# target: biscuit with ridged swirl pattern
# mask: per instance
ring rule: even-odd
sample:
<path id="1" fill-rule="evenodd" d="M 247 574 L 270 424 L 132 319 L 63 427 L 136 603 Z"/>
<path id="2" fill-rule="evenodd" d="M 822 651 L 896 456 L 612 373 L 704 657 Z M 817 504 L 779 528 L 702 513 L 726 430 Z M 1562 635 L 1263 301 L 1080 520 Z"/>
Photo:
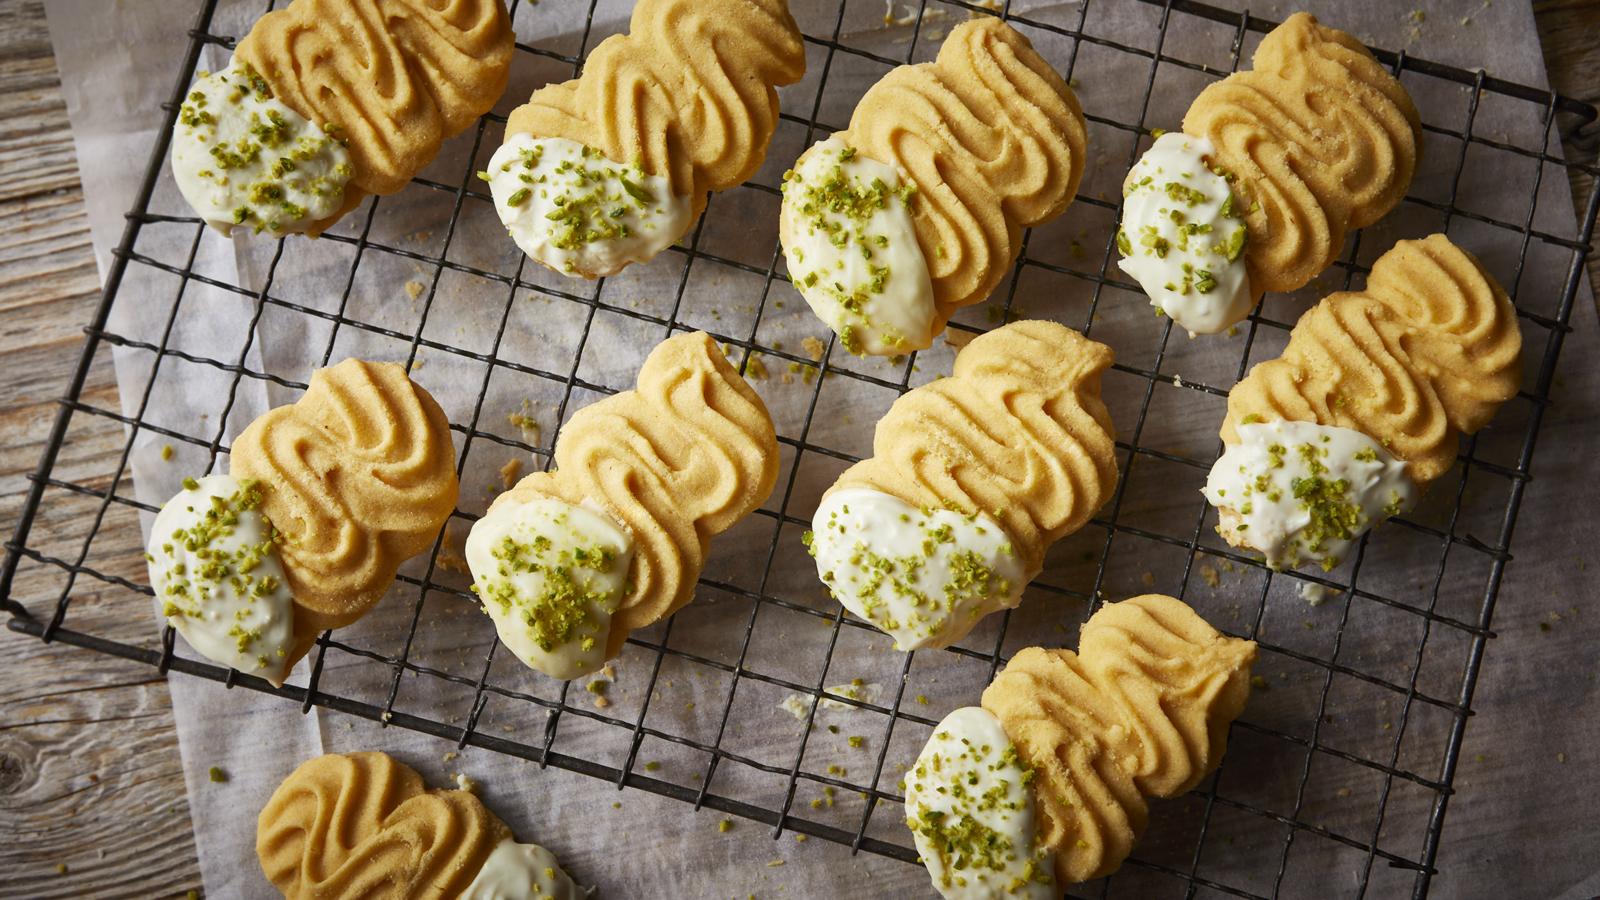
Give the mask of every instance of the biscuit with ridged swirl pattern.
<path id="1" fill-rule="evenodd" d="M 541 88 L 510 115 L 505 134 L 527 133 L 537 138 L 564 138 L 591 147 L 615 163 L 638 165 L 648 174 L 669 179 L 674 195 L 690 198 L 694 218 L 704 209 L 708 193 L 725 190 L 749 179 L 760 168 L 779 117 L 777 86 L 795 83 L 804 75 L 806 60 L 801 35 L 784 0 L 639 0 L 631 15 L 629 33 L 608 37 L 587 56 L 581 77 Z"/>
<path id="2" fill-rule="evenodd" d="M 278 548 L 294 600 L 298 659 L 318 632 L 355 621 L 383 597 L 401 564 L 431 546 L 458 499 L 455 453 L 447 419 L 430 394 L 410 380 L 401 365 L 349 359 L 314 373 L 308 390 L 296 403 L 272 409 L 256 418 L 235 440 L 230 451 L 230 475 L 261 482 L 266 488 L 260 509 L 284 538 Z"/>
<path id="3" fill-rule="evenodd" d="M 351 156 L 354 173 L 340 211 L 307 231 L 317 235 L 370 194 L 390 194 L 400 190 L 436 156 L 444 140 L 460 132 L 495 104 L 508 84 L 514 37 L 502 0 L 294 0 L 286 8 L 264 15 L 238 44 L 234 59 L 249 65 L 269 84 L 275 97 L 310 122 L 336 124 Z"/>
<path id="4" fill-rule="evenodd" d="M 635 388 L 594 403 L 576 413 L 558 434 L 552 471 L 532 473 L 495 499 L 489 511 L 546 497 L 574 505 L 595 504 L 625 529 L 635 545 L 626 589 L 611 620 L 606 657 L 616 656 L 629 633 L 671 615 L 691 600 L 712 539 L 755 510 L 769 496 L 776 482 L 779 458 L 774 426 L 762 400 L 733 368 L 710 335 L 698 332 L 675 335 L 654 348 L 641 368 Z"/>
<path id="5" fill-rule="evenodd" d="M 958 308 L 985 300 L 1018 255 L 1023 228 L 1039 225 L 1060 215 L 1073 199 L 1085 164 L 1086 129 L 1079 103 L 1063 78 L 1034 50 L 1027 38 L 998 19 L 985 17 L 952 28 L 934 62 L 897 67 L 869 89 L 856 106 L 847 130 L 834 135 L 867 157 L 902 169 L 917 190 L 911 209 L 917 240 L 932 280 L 936 313 L 932 329 L 936 335 Z"/>
<path id="6" fill-rule="evenodd" d="M 1460 435 L 1477 432 L 1520 387 L 1522 339 L 1514 307 L 1503 289 L 1471 254 L 1455 245 L 1442 233 L 1421 240 L 1401 241 L 1377 259 L 1362 291 L 1332 293 L 1301 317 L 1280 357 L 1256 365 L 1230 392 L 1221 435 L 1226 444 L 1238 444 L 1237 426 L 1244 421 L 1302 421 L 1357 430 L 1374 439 L 1405 463 L 1411 479 L 1424 488 L 1454 465 Z"/>
<path id="7" fill-rule="evenodd" d="M 1230 723 L 1241 713 L 1248 696 L 1255 643 L 1221 635 L 1181 601 L 1161 595 L 1146 595 L 1103 606 L 1083 627 L 1078 651 L 1032 647 L 1019 651 L 983 693 L 981 705 L 995 715 L 1031 770 L 1040 823 L 1039 842 L 1054 853 L 1056 880 L 1064 885 L 1103 877 L 1119 867 L 1146 826 L 1148 797 L 1174 797 L 1190 790 L 1221 763 Z"/>
<path id="8" fill-rule="evenodd" d="M 1253 293 L 1298 290 L 1327 268 L 1342 249 L 1349 231 L 1374 223 L 1395 207 L 1411 183 L 1422 139 L 1419 114 L 1404 88 L 1354 36 L 1320 24 L 1310 13 L 1296 13 L 1262 39 L 1250 68 L 1209 86 L 1194 100 L 1183 120 L 1184 133 L 1208 139 L 1213 146 L 1212 161 L 1234 177 L 1233 187 L 1245 202 L 1249 239 L 1244 251 Z"/>

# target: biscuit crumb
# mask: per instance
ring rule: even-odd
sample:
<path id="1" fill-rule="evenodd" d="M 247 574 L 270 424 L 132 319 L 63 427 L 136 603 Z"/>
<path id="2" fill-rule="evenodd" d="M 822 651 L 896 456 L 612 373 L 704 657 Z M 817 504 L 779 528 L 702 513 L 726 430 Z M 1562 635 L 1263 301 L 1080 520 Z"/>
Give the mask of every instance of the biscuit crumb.
<path id="1" fill-rule="evenodd" d="M 814 361 L 821 361 L 826 351 L 826 345 L 816 337 L 808 336 L 802 340 L 802 347 L 808 356 Z"/>
<path id="2" fill-rule="evenodd" d="M 426 287 L 420 281 L 414 280 L 410 280 L 405 283 L 404 288 L 406 293 L 412 301 L 417 301 Z"/>
<path id="3" fill-rule="evenodd" d="M 449 762 L 455 760 L 460 754 L 456 751 L 449 751 L 443 754 L 442 759 L 445 762 Z"/>
<path id="4" fill-rule="evenodd" d="M 960 352 L 976 335 L 963 329 L 949 328 L 944 333 L 945 343 L 953 349 Z"/>
<path id="5" fill-rule="evenodd" d="M 1208 564 L 1200 566 L 1199 572 L 1204 582 L 1211 588 L 1217 588 L 1220 584 L 1221 579 L 1217 569 Z"/>
<path id="6" fill-rule="evenodd" d="M 507 414 L 506 420 L 509 424 L 520 430 L 523 442 L 535 446 L 539 444 L 541 436 L 541 428 L 537 420 L 534 416 L 536 409 L 533 403 L 525 398 L 521 403 L 519 411 Z"/>
<path id="7" fill-rule="evenodd" d="M 443 542 L 435 560 L 437 568 L 446 571 L 452 571 L 462 574 L 470 574 L 470 569 L 463 555 L 464 540 L 454 523 L 446 528 Z"/>
<path id="8" fill-rule="evenodd" d="M 509 490 L 520 477 L 523 467 L 523 461 L 517 457 L 512 457 L 506 461 L 499 471 L 503 488 Z"/>

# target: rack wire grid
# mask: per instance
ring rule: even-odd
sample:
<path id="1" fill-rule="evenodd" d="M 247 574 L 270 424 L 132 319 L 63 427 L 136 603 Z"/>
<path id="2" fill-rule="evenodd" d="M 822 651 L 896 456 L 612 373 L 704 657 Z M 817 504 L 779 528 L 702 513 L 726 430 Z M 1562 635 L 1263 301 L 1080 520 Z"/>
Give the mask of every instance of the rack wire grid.
<path id="1" fill-rule="evenodd" d="M 10 629 L 632 786 L 906 862 L 917 858 L 903 825 L 898 777 L 942 714 L 975 695 L 1020 645 L 1069 642 L 1077 627 L 1105 599 L 1160 586 L 1188 601 L 1225 631 L 1258 641 L 1262 654 L 1251 707 L 1229 733 L 1231 750 L 1219 773 L 1185 798 L 1157 805 L 1149 833 L 1116 876 L 1075 889 L 1096 896 L 1426 895 L 1530 461 L 1600 206 L 1592 191 L 1575 230 L 1558 208 L 1536 218 L 1547 169 L 1600 175 L 1595 166 L 1569 164 L 1549 146 L 1560 127 L 1579 127 L 1597 116 L 1589 105 L 1403 52 L 1374 51 L 1419 100 L 1434 175 L 1419 180 L 1392 219 L 1405 237 L 1447 229 L 1482 255 L 1516 300 L 1526 345 L 1527 387 L 1503 410 L 1496 428 L 1464 443 L 1454 478 L 1332 574 L 1275 574 L 1216 540 L 1198 486 L 1220 449 L 1215 430 L 1228 386 L 1253 362 L 1276 355 L 1299 311 L 1327 291 L 1327 279 L 1292 297 L 1273 297 L 1231 339 L 1177 340 L 1113 264 L 1116 183 L 1146 143 L 1148 122 L 1172 124 L 1202 84 L 1227 75 L 1275 22 L 1190 1 L 1059 4 L 1038 9 L 922 1 L 865 49 L 858 24 L 882 16 L 882 5 L 842 0 L 822 17 L 802 16 L 810 74 L 785 91 L 775 162 L 752 182 L 714 199 L 690 238 L 663 256 L 681 269 L 677 290 L 664 312 L 610 301 L 606 283 L 567 283 L 517 262 L 511 272 L 465 263 L 451 249 L 463 208 L 492 217 L 473 175 L 506 118 L 488 114 L 456 142 L 471 144 L 446 181 L 428 171 L 401 195 L 442 195 L 450 205 L 441 245 L 431 253 L 383 240 L 380 210 L 404 200 L 374 200 L 317 244 L 348 255 L 333 308 L 290 299 L 284 247 L 300 253 L 303 238 L 257 242 L 271 253 L 260 285 L 236 284 L 196 269 L 202 241 L 218 240 L 196 218 L 152 211 L 173 117 L 207 45 L 231 48 L 232 36 L 214 31 L 219 0 L 207 0 L 191 33 L 166 118 L 0 574 Z M 581 363 L 598 316 L 625 321 L 649 336 L 700 326 L 714 334 L 750 376 L 768 360 L 790 371 L 751 379 L 763 391 L 803 391 L 803 417 L 779 422 L 784 474 L 755 522 L 760 569 L 705 573 L 700 599 L 668 623 L 633 635 L 629 671 L 649 674 L 627 701 L 602 708 L 580 687 L 537 680 L 484 638 L 485 653 L 459 665 L 428 657 L 430 595 L 467 610 L 473 595 L 448 571 L 446 535 L 401 575 L 396 593 L 413 594 L 397 631 L 381 640 L 355 626 L 320 636 L 306 683 L 277 688 L 177 653 L 169 625 L 157 642 L 147 619 L 118 632 L 108 623 L 149 596 L 132 520 L 158 508 L 131 494 L 130 458 L 151 440 L 175 443 L 210 471 L 225 452 L 232 411 L 242 383 L 257 382 L 297 393 L 305 383 L 248 365 L 261 321 L 276 316 L 313 322 L 329 334 L 321 360 L 334 358 L 338 334 L 362 333 L 397 341 L 414 370 L 422 352 L 483 367 L 482 384 L 463 417 L 451 409 L 464 477 L 474 446 L 531 453 L 547 464 L 551 443 L 538 436 L 497 434 L 485 413 L 492 374 L 555 385 L 558 423 L 579 400 L 618 390 L 586 378 Z M 719 214 L 735 194 L 776 209 L 777 173 L 792 154 L 843 123 L 861 88 L 891 66 L 930 57 L 944 28 L 966 14 L 1000 14 L 1033 40 L 1080 90 L 1096 164 L 1062 225 L 1036 229 L 991 305 L 951 325 L 958 340 L 1021 311 L 1024 300 L 1114 346 L 1121 359 L 1107 376 L 1123 479 L 1092 524 L 1054 550 L 1045 572 L 1016 609 L 947 651 L 895 654 L 870 626 L 845 616 L 812 577 L 799 539 L 819 487 L 859 455 L 871 422 L 859 422 L 852 447 L 829 446 L 816 413 L 828 384 L 870 385 L 888 401 L 931 375 L 915 358 L 880 362 L 887 370 L 836 353 L 788 349 L 766 335 L 764 319 L 807 314 L 785 279 L 771 227 L 755 261 L 720 254 L 714 245 Z M 576 74 L 598 39 L 597 1 L 542 6 L 511 1 L 520 36 L 536 15 L 573 15 L 563 40 L 518 42 L 518 65 L 536 65 L 535 84 Z M 581 330 L 562 339 L 566 367 L 530 365 L 501 352 L 515 311 L 541 297 L 580 310 Z M 428 325 L 443 280 L 464 275 L 505 300 L 488 346 L 441 339 Z M 364 318 L 357 267 L 402 259 L 426 274 L 413 328 L 390 328 Z M 230 385 L 214 425 L 158 423 L 146 414 L 163 369 L 220 373 Z M 230 359 L 224 349 L 174 346 L 184 294 L 204 290 L 238 298 L 249 312 L 242 346 Z M 108 329 L 122 285 L 143 270 L 164 273 L 175 285 L 158 340 L 143 340 Z M 753 314 L 739 331 L 692 313 L 696 269 L 727 270 L 760 285 Z M 107 349 L 143 355 L 150 371 L 130 416 L 82 392 L 92 362 Z M 61 456 L 78 424 L 123 427 L 126 439 L 113 471 L 78 474 Z M 742 728 L 779 729 L 769 697 L 793 691 L 804 725 L 773 754 L 743 749 Z M 1393 238 L 1355 236 L 1330 274 L 1334 286 L 1350 286 Z M 878 692 L 833 689 L 844 656 L 876 661 L 890 686 Z M 704 650 L 673 637 L 673 624 L 710 609 L 728 641 Z M 654 715 L 676 678 L 713 683 L 679 720 Z M 1474 185 L 1514 181 L 1526 211 L 1474 207 Z M 168 262 L 140 250 L 150 229 L 179 229 L 187 238 L 187 256 Z M 329 683 L 335 660 L 360 661 L 382 673 L 367 692 Z M 503 706 L 507 716 L 544 712 L 540 733 L 495 733 L 484 710 Z M 42 508 L 83 508 L 67 538 L 32 534 Z M 865 752 L 841 757 L 835 716 L 866 718 Z M 415 682 L 450 692 L 449 715 L 406 709 Z M 698 761 L 685 778 L 656 773 L 645 754 L 671 749 Z M 1528 117 L 1540 134 L 1536 147 L 1494 134 L 1486 123 Z M 1288 595 L 1309 584 L 1332 590 L 1334 601 L 1314 612 Z M 1142 102 L 1096 104 L 1096 86 L 1120 93 L 1143 80 Z M 53 589 L 39 597 L 12 594 L 19 568 Z M 800 640 L 773 621 L 809 623 L 814 633 Z M 614 736 L 620 749 L 608 756 L 592 742 Z M 831 95 L 829 77 L 858 83 Z"/>

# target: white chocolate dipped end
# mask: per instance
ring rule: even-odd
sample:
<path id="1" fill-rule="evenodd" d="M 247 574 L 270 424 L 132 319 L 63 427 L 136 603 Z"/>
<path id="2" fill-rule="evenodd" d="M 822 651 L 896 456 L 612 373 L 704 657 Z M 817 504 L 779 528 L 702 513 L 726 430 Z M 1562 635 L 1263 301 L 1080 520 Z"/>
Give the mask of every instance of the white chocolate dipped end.
<path id="1" fill-rule="evenodd" d="M 153 524 L 146 556 L 157 610 L 198 653 L 215 662 L 281 685 L 286 677 L 293 634 L 293 603 L 276 546 L 277 536 L 271 524 L 259 510 L 261 488 L 226 475 L 186 479 L 184 489 L 163 506 Z"/>
<path id="2" fill-rule="evenodd" d="M 1269 566 L 1282 570 L 1314 563 L 1329 571 L 1345 560 L 1356 541 L 1376 523 L 1411 508 L 1419 494 L 1404 465 L 1375 440 L 1356 430 L 1313 423 L 1282 420 L 1239 425 L 1237 444 L 1229 445 L 1210 471 L 1203 494 L 1219 512 L 1218 531 L 1230 544 L 1263 553 Z"/>
<path id="3" fill-rule="evenodd" d="M 555 856 L 540 845 L 519 843 L 507 838 L 496 846 L 459 900 L 582 900 L 590 893 L 579 887 L 560 866 Z"/>
<path id="4" fill-rule="evenodd" d="M 273 97 L 269 86 L 245 66 L 233 65 L 217 73 L 200 73 L 180 109 L 172 140 L 171 162 L 175 181 L 184 199 L 204 221 L 227 236 L 237 226 L 278 235 L 302 231 L 340 211 L 352 170 L 347 149 L 318 124 L 310 122 Z"/>
<path id="5" fill-rule="evenodd" d="M 594 278 L 615 274 L 631 263 L 648 261 L 681 237 L 693 223 L 690 199 L 673 195 L 667 178 L 649 175 L 636 165 L 616 163 L 587 145 L 564 138 L 538 138 L 526 133 L 515 133 L 497 150 L 481 177 L 488 182 L 497 213 L 518 247 L 533 260 L 564 275 Z"/>
<path id="6" fill-rule="evenodd" d="M 543 497 L 526 503 L 498 505 L 473 525 L 465 544 L 465 556 L 474 580 L 473 588 L 495 625 L 501 642 L 528 666 L 555 679 L 566 680 L 596 671 L 603 666 L 612 615 L 624 594 L 633 551 L 631 535 L 600 511 Z"/>
<path id="7" fill-rule="evenodd" d="M 905 777 L 906 819 L 923 862 L 940 894 L 948 900 L 991 900 L 997 898 L 1044 900 L 1059 896 L 1052 879 L 1053 860 L 1047 849 L 1037 846 L 1037 823 L 1031 776 L 995 715 L 981 707 L 962 707 L 950 713 L 940 723 Z"/>
<path id="8" fill-rule="evenodd" d="M 930 347 L 935 310 L 931 277 L 917 240 L 909 207 L 913 186 L 895 167 L 861 155 L 832 136 L 810 148 L 784 178 L 779 233 L 791 280 L 818 317 L 838 334 L 846 349 L 857 355 L 897 355 Z"/>
<path id="9" fill-rule="evenodd" d="M 1025 571 L 1004 528 L 986 513 L 966 514 L 946 509 L 922 510 L 890 494 L 867 488 L 849 488 L 827 494 L 815 514 L 808 543 L 821 579 L 845 608 L 891 636 L 900 651 L 948 646 L 964 638 L 984 615 L 1016 606 L 1033 574 Z"/>
<path id="10" fill-rule="evenodd" d="M 1155 307 L 1192 335 L 1221 333 L 1247 316 L 1254 302 L 1243 252 L 1248 236 L 1243 215 L 1225 177 L 1212 169 L 1206 158 L 1214 151 L 1210 141 L 1176 132 L 1161 135 L 1133 167 L 1124 182 L 1122 221 L 1117 237 L 1120 268 L 1139 283 Z"/>

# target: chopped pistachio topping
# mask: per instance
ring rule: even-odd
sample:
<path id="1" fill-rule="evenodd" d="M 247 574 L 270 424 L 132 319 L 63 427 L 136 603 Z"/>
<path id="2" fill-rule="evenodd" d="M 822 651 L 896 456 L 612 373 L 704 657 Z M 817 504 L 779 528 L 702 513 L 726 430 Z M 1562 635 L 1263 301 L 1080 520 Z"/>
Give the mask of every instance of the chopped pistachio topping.
<path id="1" fill-rule="evenodd" d="M 1030 783 L 1035 775 L 990 713 L 975 706 L 952 711 L 940 724 L 905 778 L 907 824 L 937 887 L 948 896 L 953 889 L 978 888 L 977 892 L 963 891 L 962 896 L 1051 896 L 1052 869 L 1048 851 L 1038 845 Z"/>
<path id="2" fill-rule="evenodd" d="M 842 344 L 852 354 L 890 355 L 929 346 L 928 325 L 922 320 L 931 316 L 931 281 L 911 224 L 916 194 L 916 186 L 889 165 L 860 156 L 855 149 L 832 137 L 808 151 L 797 168 L 784 173 L 781 234 L 792 281 L 814 308 L 840 334 Z"/>
<path id="3" fill-rule="evenodd" d="M 1239 205 L 1230 178 L 1208 161 L 1210 142 L 1179 133 L 1163 133 L 1140 159 L 1123 183 L 1123 219 L 1116 236 L 1120 268 L 1136 279 L 1155 305 L 1192 334 L 1221 332 L 1248 313 L 1252 297 L 1244 264 L 1240 261 L 1248 240 L 1248 230 L 1235 211 Z"/>
<path id="4" fill-rule="evenodd" d="M 595 626 L 591 607 L 612 608 L 619 598 L 615 592 L 597 588 L 579 574 L 585 569 L 604 574 L 611 571 L 616 554 L 610 547 L 595 545 L 556 549 L 548 536 L 536 535 L 524 541 L 507 534 L 491 552 L 498 564 L 493 574 L 475 581 L 471 589 L 486 603 L 496 604 L 505 615 L 514 612 L 530 630 L 535 643 L 547 653 L 576 638 L 593 647 Z M 527 595 L 512 581 L 516 575 L 540 574 L 538 593 Z M 590 692 L 602 693 L 604 689 L 590 683 Z M 558 526 L 568 524 L 564 514 L 557 518 Z"/>
<path id="5" fill-rule="evenodd" d="M 520 247 L 534 259 L 560 272 L 593 276 L 612 274 L 630 262 L 646 259 L 672 243 L 688 226 L 690 207 L 686 199 L 673 196 L 669 180 L 647 173 L 638 162 L 624 163 L 609 159 L 597 148 L 563 138 L 538 138 L 522 133 L 510 135 L 478 176 L 489 183 L 500 218 Z"/>
<path id="6" fill-rule="evenodd" d="M 345 185 L 353 174 L 346 151 L 331 124 L 318 128 L 275 99 L 265 79 L 242 63 L 215 74 L 202 74 L 180 107 L 173 149 L 174 172 L 185 198 L 211 223 L 223 228 L 244 224 L 276 234 L 302 229 L 311 222 L 332 215 L 343 201 Z"/>
<path id="7" fill-rule="evenodd" d="M 471 528 L 465 547 L 466 560 L 474 577 L 472 588 L 495 623 L 502 642 L 525 663 L 556 678 L 570 679 L 602 669 L 612 614 L 631 587 L 627 580 L 632 551 L 631 538 L 608 516 L 592 508 L 537 496 L 524 502 L 500 504 Z M 610 682 L 597 678 L 587 685 L 599 705 Z"/>
<path id="8" fill-rule="evenodd" d="M 1214 466 L 1205 490 L 1208 500 L 1224 512 L 1218 530 L 1235 543 L 1261 550 L 1275 568 L 1291 568 L 1314 562 L 1327 571 L 1339 566 L 1360 536 L 1378 521 L 1408 509 L 1416 488 L 1405 474 L 1405 467 L 1370 438 L 1350 429 L 1300 422 L 1261 422 L 1247 415 L 1237 428 L 1240 443 L 1229 448 Z"/>
<path id="9" fill-rule="evenodd" d="M 995 519 L 975 511 L 918 509 L 882 492 L 858 489 L 831 494 L 819 508 L 813 521 L 814 530 L 801 538 L 817 562 L 820 577 L 844 606 L 895 638 L 899 649 L 948 645 L 967 633 L 984 614 L 1016 603 L 1028 578 L 1006 534 Z"/>
<path id="10" fill-rule="evenodd" d="M 155 519 L 146 553 L 157 610 L 202 654 L 220 663 L 276 680 L 283 672 L 292 635 L 292 600 L 277 550 L 285 540 L 263 513 L 264 489 L 259 483 L 215 474 L 202 479 L 184 478 L 183 490 L 165 504 Z"/>

